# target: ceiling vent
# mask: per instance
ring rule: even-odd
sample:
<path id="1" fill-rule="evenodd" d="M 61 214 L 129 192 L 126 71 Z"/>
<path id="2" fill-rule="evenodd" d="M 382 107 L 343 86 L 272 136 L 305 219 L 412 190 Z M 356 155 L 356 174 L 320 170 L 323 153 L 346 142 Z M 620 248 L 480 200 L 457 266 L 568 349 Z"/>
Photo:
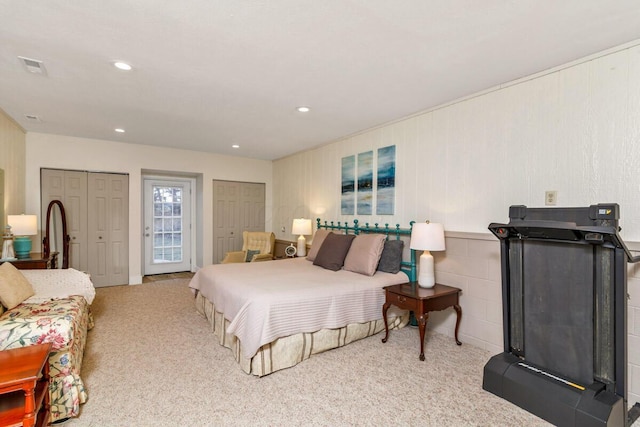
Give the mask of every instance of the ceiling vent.
<path id="1" fill-rule="evenodd" d="M 46 75 L 46 70 L 42 61 L 28 58 L 20 56 L 17 57 L 22 61 L 26 68 L 29 72 L 37 74 Z"/>
<path id="2" fill-rule="evenodd" d="M 25 114 L 26 119 L 30 121 L 31 122 L 41 122 L 41 120 L 39 116 L 35 115 Z"/>

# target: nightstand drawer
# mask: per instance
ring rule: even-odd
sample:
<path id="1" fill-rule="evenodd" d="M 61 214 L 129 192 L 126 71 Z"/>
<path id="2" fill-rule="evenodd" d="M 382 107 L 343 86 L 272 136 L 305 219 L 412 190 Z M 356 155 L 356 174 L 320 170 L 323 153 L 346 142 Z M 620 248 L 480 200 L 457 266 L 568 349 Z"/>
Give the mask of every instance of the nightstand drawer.
<path id="1" fill-rule="evenodd" d="M 420 301 L 403 295 L 397 294 L 387 291 L 386 301 L 398 307 L 399 308 L 414 311 L 418 311 L 420 306 L 419 307 Z"/>

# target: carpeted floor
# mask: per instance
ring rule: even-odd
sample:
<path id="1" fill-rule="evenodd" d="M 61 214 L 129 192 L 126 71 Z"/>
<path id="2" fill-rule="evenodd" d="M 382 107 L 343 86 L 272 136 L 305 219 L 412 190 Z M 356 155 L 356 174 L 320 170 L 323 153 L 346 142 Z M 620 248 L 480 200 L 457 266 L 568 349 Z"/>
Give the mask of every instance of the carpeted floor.
<path id="1" fill-rule="evenodd" d="M 429 333 L 425 345 L 426 361 L 419 361 L 417 330 L 410 327 L 391 332 L 388 343 L 382 344 L 380 334 L 316 356 L 292 368 L 261 378 L 245 374 L 234 361 L 230 351 L 215 343 L 206 321 L 195 312 L 191 294 L 187 287 L 188 279 L 173 279 L 130 286 L 99 288 L 92 307 L 96 326 L 89 334 L 82 373 L 89 396 L 80 417 L 65 424 L 71 426 L 298 426 L 540 426 L 549 424 L 513 405 L 481 389 L 482 369 L 491 354 L 470 345 L 456 346 L 452 337 Z"/>

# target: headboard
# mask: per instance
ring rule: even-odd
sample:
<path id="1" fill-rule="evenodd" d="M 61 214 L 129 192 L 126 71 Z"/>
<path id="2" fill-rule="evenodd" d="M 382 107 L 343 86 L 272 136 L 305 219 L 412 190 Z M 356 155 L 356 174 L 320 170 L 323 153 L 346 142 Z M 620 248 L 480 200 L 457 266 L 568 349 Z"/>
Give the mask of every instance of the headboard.
<path id="1" fill-rule="evenodd" d="M 364 227 L 359 226 L 359 221 L 356 219 L 353 220 L 353 226 L 350 226 L 345 220 L 344 224 L 337 220 L 337 224 L 332 221 L 325 221 L 322 223 L 320 218 L 317 218 L 317 229 L 324 229 L 343 232 L 345 234 L 352 234 L 357 235 L 361 233 L 370 234 L 384 234 L 387 240 L 391 237 L 395 237 L 396 240 L 401 240 L 401 236 L 411 236 L 412 227 L 415 221 L 411 221 L 408 228 L 400 228 L 400 224 L 396 224 L 395 228 L 391 228 L 386 223 L 383 228 L 376 222 L 372 228 L 369 223 L 365 223 Z M 409 249 L 410 256 L 408 260 L 403 259 L 401 266 L 401 270 L 407 274 L 410 281 L 417 281 L 416 258 L 416 250 Z M 409 247 L 409 241 L 405 242 L 406 247 Z"/>

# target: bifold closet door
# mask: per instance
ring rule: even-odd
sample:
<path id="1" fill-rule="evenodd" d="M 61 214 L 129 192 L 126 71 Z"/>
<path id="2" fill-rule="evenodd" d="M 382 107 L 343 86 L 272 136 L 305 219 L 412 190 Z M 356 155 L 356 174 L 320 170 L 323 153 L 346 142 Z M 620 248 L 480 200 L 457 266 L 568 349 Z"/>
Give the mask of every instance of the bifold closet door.
<path id="1" fill-rule="evenodd" d="M 241 250 L 243 242 L 242 231 L 265 231 L 265 184 L 217 180 L 213 180 L 213 263 L 220 263 L 227 252 Z"/>
<path id="2" fill-rule="evenodd" d="M 88 271 L 87 240 L 87 172 L 50 169 L 41 169 L 41 229 L 43 233 L 46 227 L 46 214 L 49 203 L 53 200 L 59 200 L 64 204 L 67 222 L 67 230 L 70 237 L 69 266 L 80 271 Z"/>
<path id="3" fill-rule="evenodd" d="M 65 208 L 70 239 L 70 267 L 82 271 L 90 273 L 94 286 L 120 285 L 129 283 L 128 272 L 128 175 L 109 173 L 47 169 L 41 169 L 41 191 L 42 221 L 46 220 L 46 210 L 50 200 L 61 200 Z M 46 229 L 43 221 L 41 229 Z"/>
<path id="4" fill-rule="evenodd" d="M 124 284 L 128 283 L 128 176 L 120 174 L 98 173 L 88 172 L 88 223 L 89 237 L 88 242 L 89 266 L 92 280 L 95 286 L 102 286 Z"/>

